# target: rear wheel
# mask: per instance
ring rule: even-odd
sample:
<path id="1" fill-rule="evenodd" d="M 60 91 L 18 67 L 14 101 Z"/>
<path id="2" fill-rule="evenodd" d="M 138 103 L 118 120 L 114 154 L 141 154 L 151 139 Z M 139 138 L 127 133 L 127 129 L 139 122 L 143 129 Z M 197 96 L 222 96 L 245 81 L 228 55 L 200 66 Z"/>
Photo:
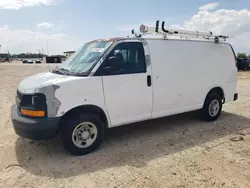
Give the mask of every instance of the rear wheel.
<path id="1" fill-rule="evenodd" d="M 208 95 L 205 101 L 202 111 L 202 115 L 204 120 L 209 121 L 213 121 L 217 120 L 221 113 L 222 107 L 222 98 L 216 93 L 212 93 Z"/>
<path id="2" fill-rule="evenodd" d="M 89 153 L 92 152 L 98 148 L 103 140 L 104 136 L 104 125 L 103 123 L 97 115 L 93 114 L 82 114 L 68 118 L 62 123 L 66 123 L 62 125 L 61 134 L 61 139 L 66 150 L 70 153 L 74 155 L 84 155 Z"/>

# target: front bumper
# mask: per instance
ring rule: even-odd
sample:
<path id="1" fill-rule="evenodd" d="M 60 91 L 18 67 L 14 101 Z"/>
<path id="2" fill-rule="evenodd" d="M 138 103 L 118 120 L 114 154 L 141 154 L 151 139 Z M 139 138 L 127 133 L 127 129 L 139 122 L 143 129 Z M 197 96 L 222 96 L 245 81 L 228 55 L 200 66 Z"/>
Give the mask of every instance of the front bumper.
<path id="1" fill-rule="evenodd" d="M 13 105 L 11 108 L 11 118 L 13 125 L 16 134 L 22 137 L 34 140 L 46 140 L 55 137 L 57 134 L 60 119 L 59 117 L 51 118 L 33 118 L 25 117 L 21 116 L 17 110 L 17 106 Z"/>

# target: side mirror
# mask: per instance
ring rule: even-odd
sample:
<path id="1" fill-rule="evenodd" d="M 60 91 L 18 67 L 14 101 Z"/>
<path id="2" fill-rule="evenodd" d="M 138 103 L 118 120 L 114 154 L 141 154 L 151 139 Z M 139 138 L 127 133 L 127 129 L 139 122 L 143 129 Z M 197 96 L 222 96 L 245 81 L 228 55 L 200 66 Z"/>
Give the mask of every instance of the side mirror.
<path id="1" fill-rule="evenodd" d="M 119 64 L 117 57 L 113 56 L 112 56 L 108 58 L 108 61 L 106 66 L 105 67 L 105 72 L 110 74 L 111 73 L 115 71 L 117 66 L 118 66 L 118 62 Z"/>

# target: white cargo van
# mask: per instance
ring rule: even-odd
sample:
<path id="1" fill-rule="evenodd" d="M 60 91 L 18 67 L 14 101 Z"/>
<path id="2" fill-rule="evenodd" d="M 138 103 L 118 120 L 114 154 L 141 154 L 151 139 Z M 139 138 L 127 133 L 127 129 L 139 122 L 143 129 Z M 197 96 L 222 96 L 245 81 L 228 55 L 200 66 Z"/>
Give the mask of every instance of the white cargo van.
<path id="1" fill-rule="evenodd" d="M 17 89 L 16 103 L 11 110 L 12 121 L 16 134 L 29 139 L 40 140 L 51 138 L 60 133 L 64 147 L 71 153 L 75 155 L 82 155 L 94 151 L 103 141 L 105 129 L 145 120 L 196 110 L 201 110 L 204 120 L 215 121 L 220 115 L 223 103 L 237 100 L 238 96 L 236 92 L 237 76 L 237 71 L 235 55 L 231 46 L 223 40 L 228 37 L 222 36 L 215 36 L 210 32 L 195 32 L 182 30 L 164 29 L 164 21 L 160 29 L 158 20 L 155 28 L 142 25 L 140 29 L 141 33 L 129 38 L 116 38 L 96 40 L 86 43 L 67 60 L 52 72 L 42 73 L 29 77 L 21 81 Z M 147 34 L 157 33 L 160 37 L 147 38 Z"/>

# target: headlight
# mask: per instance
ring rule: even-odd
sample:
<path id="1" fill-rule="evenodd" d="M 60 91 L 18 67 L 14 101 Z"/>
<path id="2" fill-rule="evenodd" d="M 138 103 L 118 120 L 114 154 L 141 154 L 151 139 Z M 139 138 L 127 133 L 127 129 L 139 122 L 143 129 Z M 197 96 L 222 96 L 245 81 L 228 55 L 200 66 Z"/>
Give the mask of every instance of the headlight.
<path id="1" fill-rule="evenodd" d="M 36 96 L 37 95 L 33 96 L 32 95 L 31 102 L 33 107 L 37 109 L 44 109 L 46 105 L 46 101 L 45 96 L 40 95 Z"/>
<path id="2" fill-rule="evenodd" d="M 23 95 L 22 100 L 21 100 L 19 108 L 20 108 L 20 112 L 22 115 L 34 117 L 42 117 L 46 116 L 47 107 L 46 102 L 46 98 L 44 94 L 35 94 L 33 95 Z"/>

